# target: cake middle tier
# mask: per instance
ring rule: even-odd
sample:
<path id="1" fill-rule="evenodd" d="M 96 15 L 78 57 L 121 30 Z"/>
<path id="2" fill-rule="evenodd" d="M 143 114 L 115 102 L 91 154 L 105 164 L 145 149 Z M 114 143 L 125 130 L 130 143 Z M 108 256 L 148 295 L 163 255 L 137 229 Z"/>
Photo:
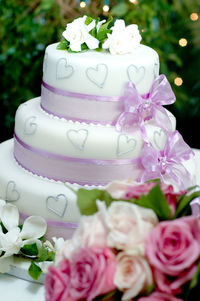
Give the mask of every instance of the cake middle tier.
<path id="1" fill-rule="evenodd" d="M 107 125 L 107 126 L 68 121 L 48 114 L 41 109 L 40 102 L 40 96 L 21 105 L 17 111 L 15 122 L 15 144 L 14 155 L 19 164 L 28 170 L 34 173 L 51 179 L 83 184 L 105 184 L 115 179 L 137 178 L 137 172 L 134 166 L 140 156 L 144 141 L 141 132 L 139 128 L 130 134 L 117 131 L 114 126 Z M 163 130 L 156 125 L 153 119 L 145 123 L 146 132 L 149 140 L 155 148 L 160 149 L 164 147 L 167 137 Z M 168 114 L 172 122 L 172 129 L 175 130 L 175 118 L 169 111 Z"/>

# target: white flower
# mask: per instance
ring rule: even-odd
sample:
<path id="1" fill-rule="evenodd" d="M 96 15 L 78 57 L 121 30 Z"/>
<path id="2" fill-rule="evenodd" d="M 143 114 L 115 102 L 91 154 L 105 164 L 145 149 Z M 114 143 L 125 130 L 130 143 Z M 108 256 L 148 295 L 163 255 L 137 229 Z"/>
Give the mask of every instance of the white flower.
<path id="1" fill-rule="evenodd" d="M 99 29 L 102 25 L 103 24 L 107 21 L 105 20 L 101 20 L 103 21 L 99 21 L 97 24 L 97 31 L 98 33 Z"/>
<path id="2" fill-rule="evenodd" d="M 121 54 L 132 53 L 135 48 L 139 46 L 141 39 L 142 39 L 138 29 L 138 26 L 135 24 L 130 25 L 126 27 L 125 24 L 124 20 L 116 20 L 113 27 L 111 28 L 112 32 L 112 34 L 107 34 L 108 38 L 104 43 L 103 46 L 104 49 L 109 49 L 112 55 L 113 54 Z"/>
<path id="3" fill-rule="evenodd" d="M 3 208 L 6 203 L 4 200 L 0 199 L 0 222 L 1 220 L 1 216 Z"/>
<path id="4" fill-rule="evenodd" d="M 52 251 L 56 253 L 60 248 L 62 248 L 65 242 L 65 241 L 62 237 L 56 238 L 57 237 L 52 237 L 52 239 L 54 243 L 54 245 L 49 241 L 48 240 L 44 242 L 44 246 L 48 248 L 49 251 Z"/>
<path id="5" fill-rule="evenodd" d="M 117 260 L 117 269 L 114 278 L 114 282 L 118 289 L 123 292 L 122 300 L 125 301 L 131 300 L 137 296 L 138 294 L 146 291 L 147 287 L 153 285 L 153 279 L 151 269 L 147 261 L 144 257 L 139 256 L 135 256 L 129 255 L 124 252 L 119 252 L 116 258 Z"/>
<path id="6" fill-rule="evenodd" d="M 36 243 L 39 248 L 41 245 L 41 241 L 38 239 L 45 234 L 47 227 L 45 220 L 41 217 L 33 216 L 28 217 L 24 222 L 22 230 L 18 227 L 19 223 L 19 213 L 17 207 L 11 204 L 4 204 L 0 211 L 0 219 L 7 231 L 5 234 L 0 226 L 0 256 L 4 252 L 3 256 L 0 257 L 1 262 L 6 258 L 10 257 L 14 254 L 18 254 L 21 248 L 26 245 Z M 6 269 L 5 266 L 7 261 L 8 267 L 7 265 L 7 270 L 9 270 L 9 262 L 10 262 L 7 258 L 4 265 L 0 266 L 0 272 Z"/>
<path id="7" fill-rule="evenodd" d="M 109 247 L 113 247 L 119 250 L 125 250 L 128 254 L 139 255 L 144 255 L 145 241 L 151 230 L 157 225 L 158 221 L 157 217 L 153 210 L 146 208 L 141 207 L 137 205 L 122 201 L 118 201 L 116 202 L 112 202 L 107 211 L 106 224 L 109 230 L 107 239 L 107 243 Z"/>
<path id="8" fill-rule="evenodd" d="M 70 47 L 72 51 L 81 51 L 81 45 L 85 42 L 89 49 L 94 49 L 98 48 L 99 42 L 96 38 L 95 38 L 89 33 L 95 26 L 95 20 L 94 20 L 88 25 L 85 24 L 86 16 L 83 17 L 75 19 L 72 23 L 67 24 L 66 29 L 62 34 L 65 39 L 70 42 Z"/>

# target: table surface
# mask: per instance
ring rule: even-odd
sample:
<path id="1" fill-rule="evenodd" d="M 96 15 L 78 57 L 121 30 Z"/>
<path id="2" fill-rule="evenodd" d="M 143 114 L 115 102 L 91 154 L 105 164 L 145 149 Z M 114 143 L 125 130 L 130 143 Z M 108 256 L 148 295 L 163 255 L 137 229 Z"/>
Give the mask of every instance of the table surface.
<path id="1" fill-rule="evenodd" d="M 44 295 L 44 287 L 43 285 L 34 283 L 13 277 L 14 276 L 0 274 L 0 289 L 1 295 L 0 299 L 2 300 L 11 301 L 43 301 L 45 300 Z"/>
<path id="2" fill-rule="evenodd" d="M 44 286 L 40 284 L 31 282 L 17 278 L 13 276 L 5 274 L 0 274 L 0 298 L 1 300 L 12 301 L 45 301 L 44 292 Z M 194 150 L 195 152 L 197 170 L 197 184 L 200 185 L 200 177 L 198 177 L 199 174 L 200 176 L 200 150 Z"/>

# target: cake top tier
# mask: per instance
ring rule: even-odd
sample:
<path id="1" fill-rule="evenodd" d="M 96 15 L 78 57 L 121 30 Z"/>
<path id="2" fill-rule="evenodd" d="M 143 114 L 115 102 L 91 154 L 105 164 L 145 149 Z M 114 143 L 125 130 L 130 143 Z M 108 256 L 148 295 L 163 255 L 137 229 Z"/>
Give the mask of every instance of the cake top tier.
<path id="1" fill-rule="evenodd" d="M 120 96 L 124 93 L 125 84 L 130 81 L 134 83 L 139 93 L 142 94 L 148 93 L 154 80 L 158 76 L 159 70 L 159 61 L 157 53 L 151 48 L 140 44 L 132 53 L 121 55 L 112 55 L 107 51 L 99 52 L 91 50 L 78 53 L 70 53 L 67 51 L 57 49 L 57 44 L 52 44 L 47 47 L 44 60 L 43 79 L 47 84 L 53 87 L 74 92 L 93 95 Z"/>

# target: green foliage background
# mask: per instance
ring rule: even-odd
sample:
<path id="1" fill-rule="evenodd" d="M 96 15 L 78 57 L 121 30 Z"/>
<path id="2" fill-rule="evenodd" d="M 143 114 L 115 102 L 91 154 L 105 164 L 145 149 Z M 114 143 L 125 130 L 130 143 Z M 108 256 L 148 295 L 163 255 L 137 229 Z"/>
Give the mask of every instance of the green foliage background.
<path id="1" fill-rule="evenodd" d="M 12 137 L 13 132 L 15 112 L 20 103 L 39 95 L 42 76 L 42 63 L 45 47 L 49 44 L 59 41 L 66 23 L 74 18 L 84 14 L 88 14 L 94 17 L 105 17 L 102 13 L 102 6 L 106 1 L 93 1 L 84 9 L 80 9 L 78 1 L 56 0 L 0 0 L 0 81 L 0 95 L 1 141 Z M 164 73 L 168 78 L 177 97 L 177 102 L 169 108 L 177 117 L 177 128 L 191 146 L 200 148 L 200 141 L 190 132 L 196 130 L 199 124 L 200 117 L 200 14 L 198 21 L 191 21 L 189 15 L 194 12 L 200 13 L 199 0 L 138 0 L 138 4 L 133 4 L 128 1 L 110 1 L 111 8 L 107 16 L 111 15 L 115 18 L 124 18 L 127 24 L 137 23 L 142 31 L 143 43 L 155 49 L 159 54 L 161 66 L 160 73 Z M 182 77 L 184 84 L 180 87 L 174 86 L 174 79 L 178 76 Z M 185 38 L 189 41 L 187 47 L 180 47 L 178 43 L 180 38 Z"/>

